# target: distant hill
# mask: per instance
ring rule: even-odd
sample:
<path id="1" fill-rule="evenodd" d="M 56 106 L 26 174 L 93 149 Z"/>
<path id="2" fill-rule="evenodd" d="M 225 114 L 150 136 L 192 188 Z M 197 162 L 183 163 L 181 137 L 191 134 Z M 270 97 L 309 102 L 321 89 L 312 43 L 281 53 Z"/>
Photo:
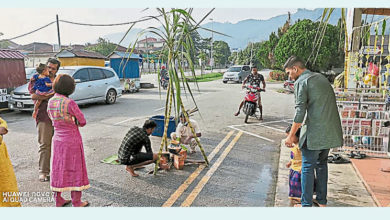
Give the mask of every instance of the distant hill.
<path id="1" fill-rule="evenodd" d="M 222 23 L 214 22 L 213 24 L 209 23 L 202 26 L 209 29 L 213 28 L 213 30 L 229 35 L 231 38 L 216 34 L 214 34 L 214 40 L 222 40 L 227 42 L 231 48 L 245 48 L 249 42 L 257 42 L 265 40 L 268 40 L 269 35 L 273 32 L 277 32 L 278 28 L 283 26 L 289 16 L 286 14 L 274 17 L 267 20 L 257 20 L 253 19 L 245 20 L 239 22 L 235 24 L 227 23 Z M 309 19 L 315 21 L 320 21 L 323 11 L 322 7 L 314 10 L 300 9 L 295 13 L 291 15 L 291 21 L 293 25 L 297 20 Z M 330 24 L 337 24 L 338 19 L 341 17 L 341 9 L 335 9 L 330 19 Z M 199 33 L 200 33 L 202 37 L 210 37 L 211 33 L 202 29 Z"/>
<path id="2" fill-rule="evenodd" d="M 234 24 L 230 23 L 209 22 L 201 26 L 209 29 L 213 28 L 213 30 L 232 36 L 228 37 L 222 35 L 214 34 L 214 40 L 222 40 L 227 42 L 231 48 L 245 48 L 249 42 L 258 42 L 264 40 L 268 40 L 270 33 L 276 31 L 286 22 L 288 15 L 281 15 L 265 20 L 258 20 L 252 19 L 244 20 Z M 314 10 L 302 9 L 298 9 L 297 12 L 291 15 L 291 20 L 293 24 L 298 20 L 309 19 L 315 21 L 320 20 L 323 12 L 323 8 L 313 9 Z M 135 40 L 137 35 L 142 29 L 133 29 L 128 35 L 121 45 L 128 47 L 129 43 Z M 114 34 L 105 35 L 104 37 L 115 43 L 118 43 L 125 33 L 112 33 Z M 335 9 L 332 15 L 329 24 L 337 24 L 338 19 L 341 17 L 341 9 Z M 199 32 L 202 37 L 211 37 L 211 33 L 201 29 Z M 145 36 L 141 37 L 145 39 Z M 147 36 L 152 36 L 151 34 Z"/>

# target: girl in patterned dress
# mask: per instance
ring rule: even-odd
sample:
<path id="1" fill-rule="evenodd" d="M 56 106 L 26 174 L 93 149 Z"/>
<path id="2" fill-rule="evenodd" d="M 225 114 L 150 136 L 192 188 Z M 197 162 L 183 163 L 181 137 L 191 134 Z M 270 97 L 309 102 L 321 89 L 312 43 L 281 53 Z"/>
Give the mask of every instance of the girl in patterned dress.
<path id="1" fill-rule="evenodd" d="M 290 168 L 289 177 L 289 197 L 291 205 L 297 204 L 300 203 L 302 191 L 301 186 L 301 177 L 302 161 L 302 157 L 301 152 L 299 148 L 299 142 L 300 128 L 299 128 L 296 133 L 296 143 L 293 143 L 293 147 L 289 149 L 291 150 L 290 157 L 291 159 L 286 165 L 287 168 Z M 291 129 L 291 125 L 289 125 L 289 126 L 286 130 L 286 134 L 288 135 Z"/>

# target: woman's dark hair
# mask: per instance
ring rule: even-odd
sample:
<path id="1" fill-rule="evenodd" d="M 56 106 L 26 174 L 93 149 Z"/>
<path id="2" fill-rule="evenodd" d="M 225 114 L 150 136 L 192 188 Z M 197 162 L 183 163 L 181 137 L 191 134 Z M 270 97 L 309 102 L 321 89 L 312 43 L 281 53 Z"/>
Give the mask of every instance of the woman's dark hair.
<path id="1" fill-rule="evenodd" d="M 70 76 L 65 74 L 58 74 L 53 83 L 53 90 L 57 93 L 65 96 L 69 96 L 70 95 L 74 92 L 75 88 L 75 83 L 74 79 Z"/>
<path id="2" fill-rule="evenodd" d="M 288 133 L 290 133 L 292 126 L 292 124 L 289 124 L 288 127 L 287 127 L 285 132 Z M 298 128 L 298 129 L 295 134 L 298 139 L 299 139 L 300 135 L 301 128 Z"/>
<path id="3" fill-rule="evenodd" d="M 158 126 L 157 125 L 155 121 L 151 120 L 146 120 L 143 126 L 144 129 L 154 128 Z"/>
<path id="4" fill-rule="evenodd" d="M 48 66 L 42 63 L 40 63 L 36 69 L 36 71 L 40 74 L 42 74 L 45 69 L 45 68 Z"/>
<path id="5" fill-rule="evenodd" d="M 57 65 L 57 69 L 58 71 L 61 65 L 61 63 L 58 59 L 54 58 L 49 58 L 47 62 L 47 64 L 51 63 Z"/>

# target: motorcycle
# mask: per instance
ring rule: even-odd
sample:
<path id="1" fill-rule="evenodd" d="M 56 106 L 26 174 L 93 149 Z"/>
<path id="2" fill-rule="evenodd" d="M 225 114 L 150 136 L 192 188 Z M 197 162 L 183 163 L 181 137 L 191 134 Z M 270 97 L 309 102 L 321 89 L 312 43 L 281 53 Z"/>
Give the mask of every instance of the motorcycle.
<path id="1" fill-rule="evenodd" d="M 288 80 L 287 80 L 284 82 L 284 86 L 283 84 L 284 89 L 290 91 L 290 92 L 294 92 L 294 81 Z"/>
<path id="2" fill-rule="evenodd" d="M 257 118 L 259 120 L 260 120 L 260 116 L 261 115 L 257 114 L 258 105 L 257 103 L 259 98 L 257 94 L 258 91 L 262 91 L 265 92 L 265 90 L 255 85 L 247 85 L 246 88 L 247 90 L 246 95 L 244 100 L 244 104 L 243 111 L 245 114 L 245 123 L 247 123 L 249 116 Z"/>
<path id="3" fill-rule="evenodd" d="M 167 89 L 167 88 L 169 84 L 169 77 L 162 77 L 160 81 L 161 86 L 163 89 Z"/>

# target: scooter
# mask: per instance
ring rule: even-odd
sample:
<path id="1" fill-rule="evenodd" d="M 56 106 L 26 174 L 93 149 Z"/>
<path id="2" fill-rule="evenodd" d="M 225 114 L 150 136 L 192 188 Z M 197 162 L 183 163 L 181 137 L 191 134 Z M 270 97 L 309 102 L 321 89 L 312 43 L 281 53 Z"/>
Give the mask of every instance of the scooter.
<path id="1" fill-rule="evenodd" d="M 169 77 L 162 77 L 160 81 L 161 86 L 164 90 L 167 89 L 167 88 L 169 84 Z"/>
<path id="2" fill-rule="evenodd" d="M 258 91 L 264 91 L 262 92 L 266 91 L 255 85 L 247 85 L 246 88 L 247 90 L 246 95 L 244 101 L 243 111 L 245 114 L 245 123 L 247 123 L 249 116 L 257 118 L 259 120 L 260 120 L 260 116 L 261 115 L 257 114 L 258 105 L 257 103 L 259 98 L 257 94 Z"/>

